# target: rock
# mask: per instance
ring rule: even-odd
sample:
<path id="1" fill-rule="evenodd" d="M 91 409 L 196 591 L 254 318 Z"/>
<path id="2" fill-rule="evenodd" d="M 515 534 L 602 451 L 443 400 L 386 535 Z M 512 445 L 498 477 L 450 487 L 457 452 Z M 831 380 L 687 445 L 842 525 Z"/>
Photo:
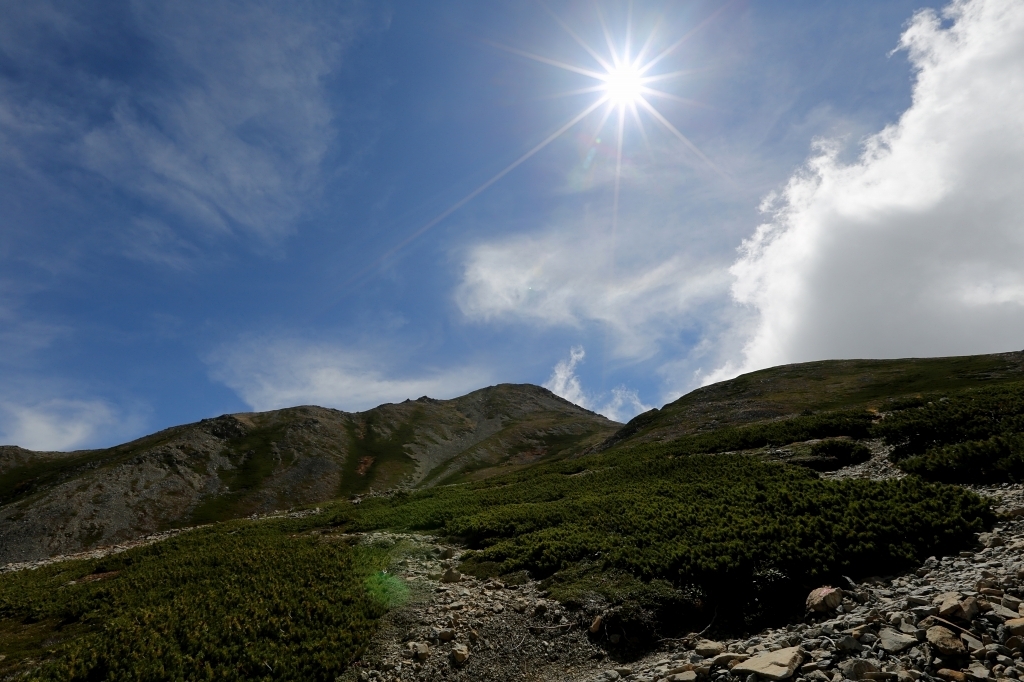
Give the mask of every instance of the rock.
<path id="1" fill-rule="evenodd" d="M 967 676 L 962 672 L 945 668 L 943 668 L 937 671 L 936 675 L 940 678 L 949 682 L 967 682 Z"/>
<path id="2" fill-rule="evenodd" d="M 1019 598 L 1009 595 L 1003 595 L 1000 605 L 1014 612 L 1018 612 L 1020 607 L 1024 602 Z"/>
<path id="3" fill-rule="evenodd" d="M 963 614 L 963 616 L 966 621 L 971 621 L 979 615 L 980 611 L 979 601 L 972 597 L 968 597 L 959 603 Z"/>
<path id="4" fill-rule="evenodd" d="M 430 653 L 429 645 L 425 642 L 409 642 L 407 645 L 407 650 L 411 655 L 412 658 L 420 661 L 424 661 L 429 657 Z"/>
<path id="5" fill-rule="evenodd" d="M 878 637 L 880 641 L 879 646 L 888 653 L 899 653 L 909 648 L 917 643 L 917 639 L 909 634 L 905 634 L 889 627 L 885 627 L 880 630 Z"/>
<path id="6" fill-rule="evenodd" d="M 438 639 L 444 642 L 452 641 L 455 637 L 455 632 L 450 629 L 444 629 L 439 631 L 438 635 Z"/>
<path id="7" fill-rule="evenodd" d="M 454 550 L 449 547 L 441 550 L 440 554 L 440 558 L 445 560 L 450 559 L 454 557 Z"/>
<path id="8" fill-rule="evenodd" d="M 994 618 L 1000 622 L 1018 618 L 1021 614 L 999 604 L 990 604 L 990 607 L 984 615 L 991 622 Z"/>
<path id="9" fill-rule="evenodd" d="M 842 589 L 825 586 L 813 590 L 808 596 L 806 600 L 806 610 L 814 612 L 826 612 L 834 610 L 842 604 L 843 594 Z"/>
<path id="10" fill-rule="evenodd" d="M 983 680 L 990 679 L 990 672 L 984 665 L 979 662 L 973 662 L 969 667 L 966 673 L 968 678 L 972 680 Z"/>
<path id="11" fill-rule="evenodd" d="M 696 644 L 695 649 L 696 653 L 706 658 L 711 658 L 723 653 L 726 649 L 725 645 L 721 643 L 708 640 L 701 640 Z"/>
<path id="12" fill-rule="evenodd" d="M 696 672 L 692 671 L 686 671 L 669 675 L 664 679 L 670 682 L 694 682 L 697 678 Z"/>
<path id="13" fill-rule="evenodd" d="M 852 658 L 841 662 L 838 667 L 844 678 L 851 680 L 857 680 L 868 679 L 864 676 L 868 673 L 878 672 L 878 666 L 866 659 Z"/>
<path id="14" fill-rule="evenodd" d="M 836 648 L 847 653 L 860 651 L 863 647 L 852 635 L 845 635 L 835 640 Z"/>
<path id="15" fill-rule="evenodd" d="M 513 604 L 513 608 L 516 612 L 521 613 L 525 613 L 529 605 L 525 600 L 519 599 Z"/>
<path id="16" fill-rule="evenodd" d="M 441 578 L 441 582 L 446 583 L 456 583 L 460 581 L 462 576 L 461 576 L 460 572 L 452 568 L 448 568 L 443 574 Z"/>
<path id="17" fill-rule="evenodd" d="M 984 547 L 989 548 L 997 547 L 1005 545 L 1004 539 L 995 533 L 979 533 L 979 541 Z"/>
<path id="18" fill-rule="evenodd" d="M 927 641 L 939 652 L 946 655 L 962 655 L 966 653 L 966 649 L 964 645 L 956 635 L 950 630 L 941 626 L 935 625 L 927 629 L 926 636 Z"/>
<path id="19" fill-rule="evenodd" d="M 460 665 L 465 663 L 471 655 L 466 644 L 457 644 L 452 647 L 451 656 L 454 662 Z"/>
<path id="20" fill-rule="evenodd" d="M 958 596 L 951 596 L 942 602 L 939 606 L 938 616 L 948 620 L 963 620 L 965 615 L 960 603 Z"/>
<path id="21" fill-rule="evenodd" d="M 1013 635 L 1020 636 L 1024 636 L 1024 617 L 1007 620 L 1004 624 L 1005 629 Z"/>
<path id="22" fill-rule="evenodd" d="M 533 612 L 534 616 L 540 617 L 544 615 L 547 611 L 548 607 L 546 603 L 542 601 L 539 601 L 535 604 Z"/>
<path id="23" fill-rule="evenodd" d="M 749 656 L 745 654 L 729 652 L 725 652 L 713 657 L 707 664 L 710 668 L 721 667 L 729 667 L 743 661 L 747 660 Z"/>
<path id="24" fill-rule="evenodd" d="M 772 652 L 767 652 L 756 655 L 738 664 L 732 669 L 732 673 L 740 676 L 752 674 L 771 680 L 782 680 L 790 678 L 803 661 L 803 656 L 800 647 L 791 647 Z"/>

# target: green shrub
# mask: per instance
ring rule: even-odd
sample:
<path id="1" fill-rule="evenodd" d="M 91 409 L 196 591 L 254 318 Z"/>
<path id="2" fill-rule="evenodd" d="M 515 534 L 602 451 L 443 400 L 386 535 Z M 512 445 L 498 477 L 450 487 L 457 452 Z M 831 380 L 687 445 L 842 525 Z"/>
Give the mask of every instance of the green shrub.
<path id="1" fill-rule="evenodd" d="M 932 480 L 962 483 L 1017 481 L 1024 480 L 1024 382 L 977 388 L 930 399 L 908 400 L 892 405 L 892 410 L 871 431 L 893 447 L 891 458 L 903 470 Z"/>
<path id="2" fill-rule="evenodd" d="M 684 455 L 684 442 L 622 450 L 544 466 L 474 484 L 431 489 L 398 497 L 363 502 L 356 523 L 363 528 L 397 527 L 428 530 L 459 537 L 472 548 L 463 565 L 468 571 L 485 565 L 500 574 L 526 570 L 535 578 L 549 578 L 554 596 L 568 597 L 594 576 L 617 571 L 645 584 L 660 580 L 688 597 L 694 614 L 719 605 L 721 623 L 733 615 L 767 614 L 763 598 L 792 589 L 795 593 L 841 576 L 886 573 L 905 568 L 932 554 L 952 552 L 966 543 L 992 519 L 985 501 L 970 492 L 910 478 L 898 481 L 826 481 L 805 470 L 741 455 Z M 575 582 L 567 577 L 589 565 Z M 770 577 L 774 584 L 770 591 L 761 588 Z"/>
<path id="3" fill-rule="evenodd" d="M 69 628 L 80 634 L 56 646 L 40 641 L 41 666 L 30 672 L 28 679 L 49 680 L 213 680 L 334 680 L 369 643 L 379 617 L 402 596 L 402 588 L 381 572 L 389 558 L 385 551 L 348 545 L 343 538 L 306 533 L 311 528 L 344 519 L 344 514 L 286 521 L 232 522 L 195 530 L 160 543 L 98 560 L 66 562 L 0 577 L 0 621 L 43 623 L 58 641 Z"/>

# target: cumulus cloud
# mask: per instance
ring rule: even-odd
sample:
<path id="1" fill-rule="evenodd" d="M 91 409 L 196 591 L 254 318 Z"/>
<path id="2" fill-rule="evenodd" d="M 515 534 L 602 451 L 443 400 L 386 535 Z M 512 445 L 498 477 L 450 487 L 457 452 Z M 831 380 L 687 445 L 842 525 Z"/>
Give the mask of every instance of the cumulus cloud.
<path id="1" fill-rule="evenodd" d="M 733 298 L 756 312 L 756 320 L 742 355 L 707 377 L 708 381 L 775 364 L 826 358 L 928 356 L 997 352 L 1024 347 L 1024 119 L 1024 4 L 1013 0 L 957 0 L 938 13 L 928 9 L 915 15 L 903 34 L 898 48 L 907 51 L 916 73 L 911 107 L 893 124 L 864 140 L 862 154 L 853 163 L 841 163 L 838 143 L 821 141 L 809 161 L 764 208 L 769 217 L 744 244 L 730 272 L 734 275 Z"/>
<path id="2" fill-rule="evenodd" d="M 456 397 L 487 385 L 491 380 L 489 371 L 474 367 L 459 367 L 452 369 L 423 370 L 407 374 L 390 370 L 380 354 L 328 344 L 311 344 L 290 340 L 251 340 L 221 350 L 210 358 L 212 376 L 232 389 L 254 410 L 271 410 L 303 404 L 313 404 L 350 411 L 365 410 L 386 402 L 398 402 L 426 395 L 442 399 Z"/>
<path id="3" fill-rule="evenodd" d="M 98 399 L 75 400 L 65 399 L 50 399 L 24 404 L 0 399 L 0 442 L 40 451 L 61 451 L 93 445 L 98 438 L 108 438 L 112 435 L 124 433 L 138 427 L 139 420 L 124 415 L 108 402 Z"/>
<path id="4" fill-rule="evenodd" d="M 694 322 L 702 307 L 725 297 L 730 280 L 724 266 L 699 262 L 678 251 L 678 233 L 645 228 L 638 234 L 627 234 L 617 241 L 607 231 L 589 230 L 584 226 L 556 226 L 549 230 L 476 245 L 468 251 L 456 299 L 463 314 L 472 321 L 523 321 L 541 326 L 579 327 L 587 323 L 598 323 L 611 331 L 616 355 L 636 359 L 650 357 L 658 351 L 661 343 Z"/>
<path id="5" fill-rule="evenodd" d="M 575 404 L 603 415 L 614 421 L 625 422 L 640 413 L 650 410 L 652 406 L 644 404 L 640 399 L 637 391 L 621 385 L 613 389 L 610 396 L 590 396 L 583 389 L 576 371 L 577 366 L 585 360 L 585 349 L 581 346 L 575 346 L 570 349 L 569 359 L 560 360 L 555 366 L 551 376 L 543 386 L 557 395 Z"/>

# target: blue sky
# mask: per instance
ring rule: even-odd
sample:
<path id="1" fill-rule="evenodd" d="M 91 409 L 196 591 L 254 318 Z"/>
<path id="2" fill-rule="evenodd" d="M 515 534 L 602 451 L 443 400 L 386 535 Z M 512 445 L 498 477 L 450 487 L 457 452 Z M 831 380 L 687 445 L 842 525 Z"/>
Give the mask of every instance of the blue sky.
<path id="1" fill-rule="evenodd" d="M 51 2 L 3 3 L 0 57 L 0 441 L 41 449 L 106 446 L 160 428 L 223 413 L 312 403 L 353 410 L 424 395 L 451 397 L 497 382 L 536 382 L 622 421 L 711 380 L 764 366 L 819 358 L 959 354 L 1021 348 L 1024 284 L 1020 270 L 1021 123 L 1010 112 L 1024 100 L 1021 6 L 1009 0 L 966 0 L 948 5 L 917 2 L 633 2 L 501 2 Z M 647 75 L 683 73 L 651 84 L 671 96 L 644 96 L 693 148 L 640 107 L 643 133 L 627 110 L 618 160 L 617 110 L 604 104 L 464 204 L 466 198 L 601 97 L 602 91 L 564 96 L 599 81 L 525 55 L 604 72 L 580 41 L 608 58 L 602 20 L 619 51 L 631 25 L 633 54 L 647 38 L 651 57 L 685 37 Z"/>

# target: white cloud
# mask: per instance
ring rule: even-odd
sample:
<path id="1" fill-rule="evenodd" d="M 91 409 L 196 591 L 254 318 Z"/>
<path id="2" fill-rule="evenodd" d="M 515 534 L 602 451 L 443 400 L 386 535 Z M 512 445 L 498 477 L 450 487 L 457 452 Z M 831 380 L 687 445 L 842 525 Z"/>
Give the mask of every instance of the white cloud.
<path id="1" fill-rule="evenodd" d="M 583 391 L 578 377 L 575 372 L 577 366 L 585 357 L 585 352 L 583 346 L 575 346 L 570 349 L 570 356 L 568 360 L 562 360 L 557 363 L 550 378 L 543 386 L 557 395 L 575 404 L 587 407 L 588 401 Z"/>
<path id="2" fill-rule="evenodd" d="M 555 366 L 551 376 L 543 386 L 557 395 L 575 404 L 603 415 L 614 421 L 625 422 L 640 413 L 650 410 L 652 406 L 644 404 L 640 399 L 637 391 L 623 386 L 612 389 L 610 397 L 600 396 L 589 396 L 583 389 L 576 371 L 577 366 L 585 360 L 585 349 L 581 346 L 572 346 L 568 360 L 560 360 Z"/>
<path id="3" fill-rule="evenodd" d="M 234 390 L 252 409 L 261 411 L 305 404 L 313 404 L 350 411 L 365 410 L 386 402 L 397 402 L 426 395 L 440 399 L 456 397 L 490 384 L 491 378 L 488 370 L 472 367 L 460 367 L 452 369 L 422 370 L 407 376 L 389 369 L 393 362 L 385 362 L 382 354 L 324 344 L 318 345 L 289 340 L 250 340 L 222 350 L 210 358 L 212 377 Z"/>
<path id="4" fill-rule="evenodd" d="M 616 355 L 637 360 L 655 355 L 664 341 L 693 323 L 702 307 L 725 297 L 730 280 L 724 266 L 699 262 L 679 252 L 679 232 L 641 227 L 616 239 L 606 231 L 590 230 L 584 225 L 560 226 L 538 234 L 519 236 L 474 246 L 468 251 L 456 300 L 465 317 L 478 321 L 522 320 L 539 326 L 579 327 L 586 323 L 598 323 L 611 331 Z"/>
<path id="5" fill-rule="evenodd" d="M 288 4 L 218 0 L 210 2 L 130 3 L 122 9 L 100 13 L 85 7 L 71 8 L 44 1 L 23 7 L 8 7 L 0 39 L 14 65 L 0 80 L 0 140 L 5 142 L 4 162 L 17 164 L 20 174 L 32 173 L 31 167 L 71 166 L 97 173 L 115 190 L 141 202 L 141 214 L 174 216 L 174 223 L 205 233 L 238 233 L 270 239 L 289 233 L 306 200 L 319 190 L 321 164 L 338 131 L 324 82 L 367 19 L 357 3 Z"/>
<path id="6" fill-rule="evenodd" d="M 26 405 L 0 400 L 0 441 L 38 451 L 62 451 L 89 445 L 102 437 L 108 437 L 113 433 L 123 433 L 139 426 L 138 419 L 124 417 L 118 410 L 105 401 L 96 399 L 80 400 L 50 399 Z"/>
<path id="7" fill-rule="evenodd" d="M 732 267 L 734 299 L 759 315 L 741 357 L 718 368 L 708 382 L 769 365 L 826 358 L 928 356 L 995 352 L 1024 347 L 1024 116 L 1024 4 L 1014 0 L 957 0 L 939 15 L 929 9 L 916 14 L 901 38 L 900 49 L 906 50 L 917 72 L 912 103 L 897 122 L 865 140 L 862 155 L 849 165 L 838 161 L 838 146 L 822 141 L 807 164 L 765 208 L 771 217 L 741 247 L 741 254 Z"/>

